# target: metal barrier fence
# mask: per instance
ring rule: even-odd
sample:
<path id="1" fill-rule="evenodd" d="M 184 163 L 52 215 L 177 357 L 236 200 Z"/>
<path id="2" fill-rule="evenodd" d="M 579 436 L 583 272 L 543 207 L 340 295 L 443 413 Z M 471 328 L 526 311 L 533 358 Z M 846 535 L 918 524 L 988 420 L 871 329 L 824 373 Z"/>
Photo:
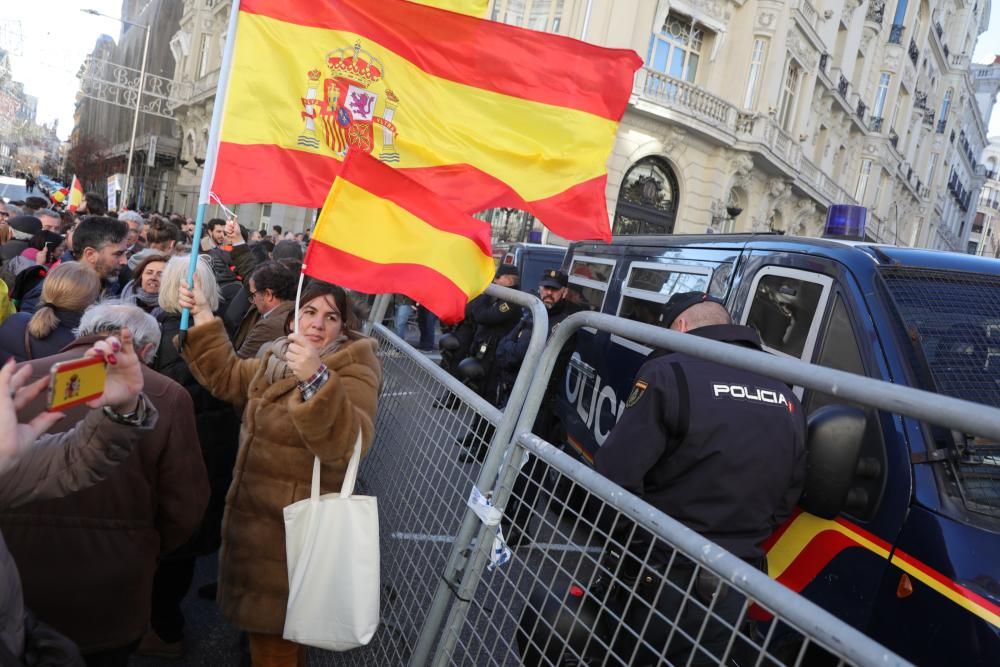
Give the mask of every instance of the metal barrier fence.
<path id="1" fill-rule="evenodd" d="M 379 297 L 373 308 L 368 330 L 378 343 L 383 369 L 383 381 L 376 420 L 376 444 L 361 463 L 358 492 L 379 497 L 382 580 L 382 623 L 370 646 L 338 655 L 316 655 L 323 663 L 385 666 L 424 662 L 435 638 L 433 631 L 421 636 L 421 628 L 440 628 L 452 595 L 445 574 L 462 568 L 464 550 L 455 549 L 457 544 L 469 544 L 478 528 L 478 519 L 468 511 L 467 501 L 472 487 L 484 488 L 482 475 L 495 479 L 501 459 L 489 456 L 484 463 L 461 464 L 456 457 L 465 450 L 455 444 L 469 433 L 474 434 L 469 444 L 486 452 L 491 440 L 510 442 L 518 413 L 514 411 L 501 412 L 378 322 L 384 317 L 387 298 Z M 511 400 L 521 404 L 544 344 L 546 326 L 533 332 L 523 374 L 511 391 Z M 548 322 L 544 306 L 535 298 L 522 292 L 491 286 L 488 292 L 532 310 L 537 321 Z"/>
<path id="2" fill-rule="evenodd" d="M 1000 410 L 601 314 L 579 313 L 562 322 L 541 353 L 545 326 L 534 326 L 532 348 L 502 415 L 381 326 L 376 326 L 386 378 L 379 409 L 377 443 L 362 467 L 367 492 L 379 494 L 383 526 L 384 624 L 372 646 L 338 657 L 342 662 L 384 665 L 473 665 L 810 664 L 818 658 L 842 664 L 895 665 L 907 663 L 858 631 L 673 520 L 530 433 L 561 349 L 580 327 L 590 327 L 641 342 L 757 372 L 847 400 L 971 434 L 1000 439 Z M 477 415 L 496 427 L 485 463 L 478 469 L 457 465 L 451 439 Z M 538 323 L 546 316 L 537 299 L 493 287 L 491 293 L 531 307 Z M 436 413 L 429 403 L 444 389 L 460 399 L 455 410 Z M 528 538 L 510 552 L 494 540 L 499 525 L 509 541 L 511 530 Z M 467 506 L 473 487 L 492 502 L 493 508 Z"/>

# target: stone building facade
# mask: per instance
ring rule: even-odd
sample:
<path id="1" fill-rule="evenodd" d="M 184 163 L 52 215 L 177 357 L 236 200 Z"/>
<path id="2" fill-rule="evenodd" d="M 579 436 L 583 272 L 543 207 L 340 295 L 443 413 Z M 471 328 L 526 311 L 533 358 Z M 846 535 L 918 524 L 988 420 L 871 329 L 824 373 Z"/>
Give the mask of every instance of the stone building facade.
<path id="1" fill-rule="evenodd" d="M 841 202 L 869 207 L 868 238 L 885 242 L 964 251 L 984 170 L 976 159 L 986 144 L 987 109 L 976 101 L 990 96 L 989 90 L 977 91 L 976 77 L 992 80 L 993 74 L 972 73 L 970 55 L 989 20 L 990 2 L 965 3 L 958 0 L 664 0 L 631 3 L 607 0 L 492 0 L 490 11 L 494 20 L 566 34 L 606 46 L 632 48 L 644 58 L 609 164 L 608 207 L 614 233 L 698 233 L 754 230 L 810 235 L 821 235 L 828 206 Z M 988 65 L 981 71 L 998 72 L 1000 65 Z"/>
<path id="2" fill-rule="evenodd" d="M 179 26 L 170 39 L 170 49 L 175 65 L 174 82 L 186 91 L 173 106 L 179 128 L 180 146 L 172 210 L 194 217 L 196 211 L 212 115 L 228 24 L 231 3 L 225 0 L 183 0 Z M 316 211 L 280 204 L 261 203 L 239 205 L 235 210 L 242 224 L 249 228 L 266 230 L 272 225 L 280 225 L 284 231 L 303 231 L 312 227 Z M 208 211 L 208 217 L 222 216 L 221 210 L 213 204 Z"/>
<path id="3" fill-rule="evenodd" d="M 971 254 L 1000 258 L 1000 136 L 992 137 L 982 156 L 982 161 L 985 168 L 985 182 L 979 197 L 967 250 Z"/>

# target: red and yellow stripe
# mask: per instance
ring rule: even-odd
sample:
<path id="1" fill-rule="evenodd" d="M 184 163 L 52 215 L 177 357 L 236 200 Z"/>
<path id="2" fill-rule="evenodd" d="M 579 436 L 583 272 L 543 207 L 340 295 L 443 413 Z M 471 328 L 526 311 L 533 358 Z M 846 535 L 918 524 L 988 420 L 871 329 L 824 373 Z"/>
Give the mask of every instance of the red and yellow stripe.
<path id="1" fill-rule="evenodd" d="M 841 517 L 834 520 L 822 519 L 801 510 L 770 537 L 765 546 L 768 552 L 768 568 L 770 576 L 797 592 L 801 592 L 839 553 L 849 548 L 862 548 L 886 560 L 902 570 L 914 580 L 924 584 L 959 606 L 1000 629 L 1000 607 L 928 566 L 899 549 L 893 550 L 890 544 Z"/>
<path id="2" fill-rule="evenodd" d="M 611 239 L 605 199 L 606 162 L 641 59 L 632 51 L 606 49 L 563 37 L 538 33 L 399 0 L 345 0 L 318 2 L 279 0 L 242 0 L 213 190 L 226 202 L 273 201 L 315 208 L 321 204 L 341 164 L 337 152 L 321 140 L 315 148 L 298 143 L 306 122 L 303 114 L 308 72 L 319 71 L 323 81 L 337 78 L 327 65 L 328 53 L 358 45 L 380 63 L 381 79 L 369 89 L 379 94 L 375 115 L 384 114 L 387 88 L 397 100 L 391 119 L 396 168 L 468 213 L 500 205 L 526 209 L 566 239 Z M 385 125 L 374 127 L 376 157 Z"/>
<path id="3" fill-rule="evenodd" d="M 491 281 L 494 271 L 489 224 L 460 212 L 401 173 L 363 153 L 350 151 L 323 207 L 305 258 L 304 272 L 314 277 L 367 293 L 402 293 L 421 303 L 446 322 L 460 321 L 469 300 L 482 292 Z"/>
<path id="4" fill-rule="evenodd" d="M 488 7 L 488 0 L 414 0 L 422 4 L 477 17 L 484 17 Z"/>

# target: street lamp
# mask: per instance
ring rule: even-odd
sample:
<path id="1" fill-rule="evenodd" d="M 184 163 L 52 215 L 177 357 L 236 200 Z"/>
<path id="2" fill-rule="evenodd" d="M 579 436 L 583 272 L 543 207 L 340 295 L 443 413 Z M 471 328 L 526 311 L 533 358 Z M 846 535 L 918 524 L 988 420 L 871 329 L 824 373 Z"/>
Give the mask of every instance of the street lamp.
<path id="1" fill-rule="evenodd" d="M 116 20 L 125 25 L 142 28 L 145 30 L 145 34 L 138 86 L 132 126 L 125 179 L 122 197 L 124 204 L 128 205 L 128 198 L 131 182 L 131 175 L 137 128 L 141 105 L 141 99 L 144 85 L 150 36 L 151 31 L 149 26 L 138 24 L 119 18 L 99 12 L 93 9 L 81 9 L 82 12 L 92 15 L 104 17 Z"/>

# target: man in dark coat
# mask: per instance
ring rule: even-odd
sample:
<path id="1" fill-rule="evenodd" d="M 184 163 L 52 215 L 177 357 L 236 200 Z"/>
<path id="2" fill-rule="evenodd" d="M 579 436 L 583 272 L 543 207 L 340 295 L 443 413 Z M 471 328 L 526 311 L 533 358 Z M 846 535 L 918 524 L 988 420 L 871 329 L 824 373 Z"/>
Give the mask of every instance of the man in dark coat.
<path id="1" fill-rule="evenodd" d="M 198 440 L 191 399 L 180 385 L 143 365 L 142 372 L 146 396 L 161 415 L 156 427 L 145 435 L 141 446 L 100 484 L 64 498 L 29 503 L 0 513 L 0 523 L 21 573 L 27 605 L 45 621 L 77 642 L 89 665 L 124 666 L 149 625 L 153 576 L 159 557 L 185 542 L 200 522 L 208 499 L 208 482 Z M 61 354 L 30 362 L 33 380 L 47 375 L 52 363 L 77 359 L 94 343 L 126 326 L 133 332 L 138 357 L 146 363 L 156 351 L 160 333 L 154 318 L 135 306 L 102 304 L 89 308 L 80 324 L 80 337 Z M 67 418 L 57 423 L 54 430 L 69 430 L 89 411 L 84 405 L 67 411 Z M 25 417 L 44 411 L 43 396 L 25 408 Z"/>
<path id="2" fill-rule="evenodd" d="M 524 543 L 532 509 L 542 482 L 544 466 L 528 465 L 522 469 L 515 481 L 507 515 L 512 517 L 510 523 L 505 523 L 503 529 L 508 545 L 515 547 Z M 533 328 L 533 321 L 530 311 L 525 311 L 524 317 L 498 345 L 497 359 L 501 372 L 502 392 L 507 393 L 513 385 L 527 351 Z M 580 305 L 567 299 L 568 289 L 568 276 L 562 270 L 551 268 L 545 270 L 539 283 L 539 296 L 546 308 L 548 319 L 548 336 L 569 316 L 585 309 Z M 557 445 L 564 440 L 558 424 L 555 419 L 557 388 L 564 374 L 574 347 L 572 339 L 564 346 L 549 381 L 543 401 L 533 426 L 533 433 Z"/>
<path id="3" fill-rule="evenodd" d="M 470 358 L 478 362 L 477 370 L 481 371 L 481 376 L 476 382 L 475 386 L 478 393 L 493 405 L 500 406 L 506 403 L 506 396 L 501 394 L 501 373 L 495 358 L 498 343 L 521 318 L 522 310 L 520 306 L 486 294 L 482 294 L 470 301 L 466 309 L 466 315 L 475 328 L 467 353 Z M 459 443 L 468 451 L 461 453 L 458 460 L 464 464 L 485 457 L 485 446 L 491 438 L 493 430 L 489 422 L 476 417 L 469 431 Z M 503 264 L 496 271 L 493 283 L 502 287 L 516 288 L 518 283 L 518 272 L 515 266 Z"/>
<path id="4" fill-rule="evenodd" d="M 73 231 L 72 242 L 73 258 L 85 265 L 90 267 L 97 273 L 102 285 L 102 298 L 118 296 L 124 284 L 119 279 L 119 274 L 123 272 L 127 273 L 125 247 L 128 228 L 126 224 L 112 218 L 92 216 L 83 220 Z M 20 311 L 33 313 L 36 309 L 41 296 L 43 281 L 39 283 L 25 295 L 20 305 Z"/>
<path id="5" fill-rule="evenodd" d="M 751 564 L 766 571 L 763 542 L 792 513 L 804 486 L 806 457 L 804 412 L 791 388 L 781 381 L 674 351 L 648 361 L 640 369 L 622 415 L 598 453 L 594 464 L 599 473 Z M 652 646 L 665 651 L 655 658 L 640 650 L 637 665 L 664 658 L 672 664 L 716 664 L 724 652 L 743 608 L 744 597 L 683 557 L 675 558 L 672 550 L 650 545 L 643 536 L 620 540 L 638 559 L 648 552 L 647 566 L 666 575 L 671 584 L 653 585 L 639 593 L 688 636 L 699 636 L 697 653 L 681 631 L 631 604 L 624 618 Z M 663 324 L 673 330 L 760 351 L 758 333 L 750 327 L 735 325 L 721 303 L 703 292 L 675 294 L 665 306 Z M 677 591 L 688 591 L 704 606 L 713 605 L 713 619 L 706 621 L 704 613 Z"/>

